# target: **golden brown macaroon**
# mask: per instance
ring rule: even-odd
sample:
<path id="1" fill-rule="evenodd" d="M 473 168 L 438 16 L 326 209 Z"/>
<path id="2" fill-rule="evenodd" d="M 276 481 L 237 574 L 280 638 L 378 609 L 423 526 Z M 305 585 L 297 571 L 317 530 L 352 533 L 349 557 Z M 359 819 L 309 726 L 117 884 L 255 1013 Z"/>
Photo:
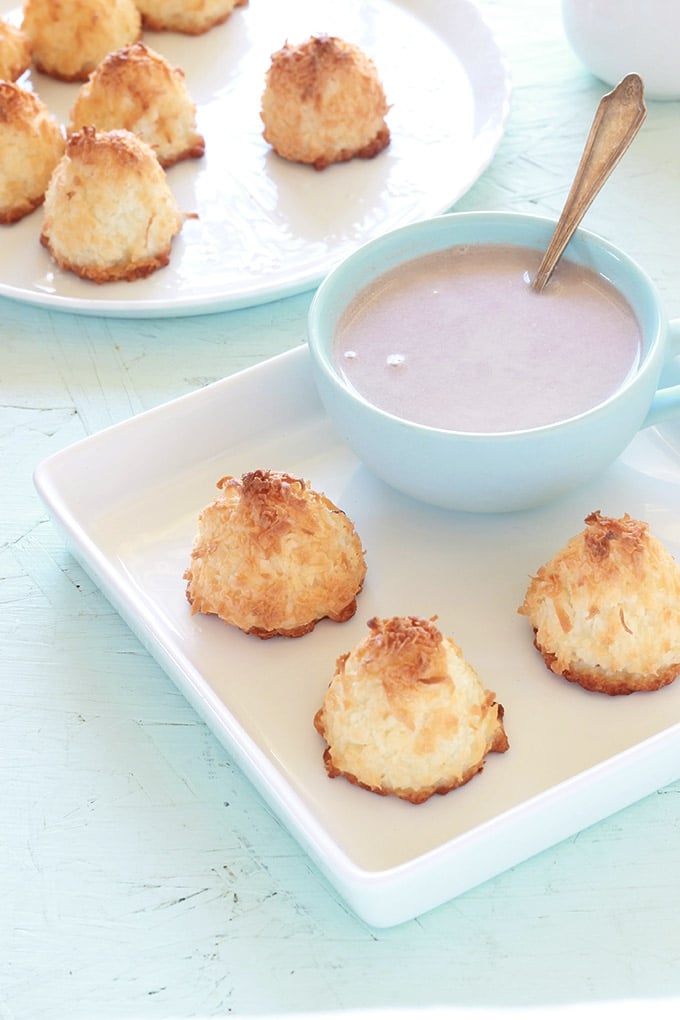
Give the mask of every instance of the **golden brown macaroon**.
<path id="1" fill-rule="evenodd" d="M 135 0 L 141 13 L 144 28 L 155 31 L 173 31 L 190 35 L 199 35 L 226 21 L 236 7 L 247 6 L 249 0 L 193 0 L 189 3 L 184 0 Z"/>
<path id="2" fill-rule="evenodd" d="M 585 518 L 586 530 L 570 539 L 552 559 L 540 568 L 531 581 L 519 612 L 527 616 L 534 630 L 536 646 L 551 671 L 589 690 L 615 695 L 655 690 L 672 682 L 680 671 L 680 568 L 666 548 L 650 532 L 647 524 L 629 517 L 609 518 L 596 511 Z"/>
<path id="3" fill-rule="evenodd" d="M 0 223 L 5 224 L 16 222 L 30 213 L 42 203 L 50 177 L 64 150 L 65 141 L 62 129 L 38 96 L 13 82 L 0 81 Z"/>
<path id="4" fill-rule="evenodd" d="M 24 32 L 4 19 L 0 17 L 0 79 L 9 82 L 14 82 L 30 67 L 32 58 L 29 40 Z"/>
<path id="5" fill-rule="evenodd" d="M 138 39 L 141 33 L 141 16 L 133 0 L 58 0 L 24 0 L 22 28 L 30 40 L 34 65 L 43 73 L 64 81 L 85 81 L 100 61 L 110 52 Z"/>
<path id="6" fill-rule="evenodd" d="M 389 109 L 374 63 L 355 45 L 333 36 L 318 35 L 297 46 L 286 44 L 272 56 L 261 104 L 261 118 L 264 124 L 264 138 L 282 158 L 311 165 L 320 170 L 333 163 L 359 158 L 373 158 L 389 144 L 390 134 L 385 118 Z"/>
<path id="7" fill-rule="evenodd" d="M 228 475 L 216 484 L 223 494 L 201 512 L 199 519 L 199 530 L 184 578 L 188 581 L 186 595 L 194 613 L 217 614 L 222 620 L 262 639 L 274 636 L 298 637 L 310 632 L 323 617 L 342 623 L 354 615 L 366 572 L 362 546 L 351 520 L 324 495 L 313 490 L 307 482 L 284 473 L 258 470 L 244 474 L 240 480 Z"/>
<path id="8" fill-rule="evenodd" d="M 369 634 L 350 652 L 340 657 L 320 710 L 315 714 L 314 725 L 327 743 L 324 760 L 329 777 L 345 776 L 350 782 L 382 795 L 392 794 L 414 803 L 421 803 L 435 794 L 444 794 L 468 781 L 483 768 L 488 752 L 505 752 L 509 745 L 503 723 L 503 709 L 491 691 L 487 691 L 453 639 L 442 636 L 434 621 L 408 616 L 369 620 Z"/>
<path id="9" fill-rule="evenodd" d="M 69 135 L 87 125 L 102 130 L 124 129 L 134 132 L 152 147 L 162 166 L 166 168 L 184 159 L 203 156 L 205 146 L 204 137 L 196 129 L 196 107 L 189 94 L 182 70 L 172 67 L 164 57 L 141 42 L 136 42 L 107 55 L 81 87 L 70 114 Z"/>
<path id="10" fill-rule="evenodd" d="M 98 283 L 143 278 L 168 263 L 173 239 L 182 227 L 183 218 L 167 182 L 165 174 L 152 149 L 133 133 L 126 131 L 97 132 L 92 128 L 85 128 L 68 139 L 65 153 L 55 168 L 46 193 L 41 241 L 61 268 Z"/>

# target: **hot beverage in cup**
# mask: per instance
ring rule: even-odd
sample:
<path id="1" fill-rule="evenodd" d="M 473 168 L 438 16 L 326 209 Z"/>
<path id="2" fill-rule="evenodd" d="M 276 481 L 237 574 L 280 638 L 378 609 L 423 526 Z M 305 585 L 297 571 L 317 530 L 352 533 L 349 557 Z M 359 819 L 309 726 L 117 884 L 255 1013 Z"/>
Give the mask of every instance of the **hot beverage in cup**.
<path id="1" fill-rule="evenodd" d="M 462 245 L 410 260 L 376 278 L 354 297 L 336 327 L 333 345 L 334 364 L 350 386 L 382 410 L 420 424 L 457 431 L 492 433 L 534 428 L 573 417 L 609 399 L 638 368 L 642 350 L 641 327 L 628 301 L 602 275 L 566 259 L 540 295 L 529 287 L 541 257 L 534 248 L 505 245 Z"/>
<path id="2" fill-rule="evenodd" d="M 553 221 L 517 213 L 451 213 L 394 230 L 356 250 L 325 278 L 310 305 L 308 342 L 315 381 L 328 415 L 345 442 L 378 477 L 406 495 L 446 508 L 479 512 L 522 510 L 554 499 L 601 473 L 620 453 L 638 430 L 680 411 L 680 387 L 658 388 L 665 360 L 680 351 L 680 321 L 668 322 L 652 281 L 634 261 L 605 240 L 579 228 L 544 292 L 534 293 L 527 285 L 554 231 Z"/>

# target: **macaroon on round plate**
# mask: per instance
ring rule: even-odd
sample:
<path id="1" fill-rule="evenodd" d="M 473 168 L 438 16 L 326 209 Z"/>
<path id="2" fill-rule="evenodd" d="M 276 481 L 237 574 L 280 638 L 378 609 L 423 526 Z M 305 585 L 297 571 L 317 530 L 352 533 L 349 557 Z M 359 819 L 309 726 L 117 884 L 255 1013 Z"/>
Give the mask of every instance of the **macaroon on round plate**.
<path id="1" fill-rule="evenodd" d="M 448 209 L 469 189 L 492 159 L 503 136 L 509 110 L 510 82 L 502 51 L 472 0 L 294 0 L 256 0 L 235 10 L 225 23 L 200 36 L 144 32 L 143 41 L 184 72 L 207 148 L 202 159 L 186 161 L 168 169 L 168 181 L 187 219 L 173 246 L 169 265 L 142 280 L 96 285 L 59 269 L 39 242 L 42 219 L 40 208 L 14 225 L 0 227 L 0 296 L 82 314 L 132 317 L 189 315 L 246 307 L 312 289 L 335 264 L 361 244 L 392 228 Z M 288 41 L 297 42 L 319 33 L 335 34 L 358 45 L 374 62 L 391 107 L 387 119 L 391 134 L 390 146 L 373 159 L 337 164 L 320 171 L 279 158 L 262 137 L 260 102 L 272 54 Z M 30 69 L 17 84 L 34 90 L 60 122 L 66 125 L 80 85 L 60 82 Z M 20 25 L 21 7 L 0 0 L 0 16 Z"/>

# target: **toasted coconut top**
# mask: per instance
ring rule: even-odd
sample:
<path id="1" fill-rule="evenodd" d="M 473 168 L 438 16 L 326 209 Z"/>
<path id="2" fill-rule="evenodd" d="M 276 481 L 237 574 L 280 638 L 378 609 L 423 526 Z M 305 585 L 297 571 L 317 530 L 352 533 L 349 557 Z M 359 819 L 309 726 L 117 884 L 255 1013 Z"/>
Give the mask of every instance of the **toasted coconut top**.
<path id="1" fill-rule="evenodd" d="M 16 123 L 26 123 L 39 115 L 47 112 L 45 105 L 36 94 L 12 82 L 0 81 L 0 121 L 7 124 Z"/>
<path id="2" fill-rule="evenodd" d="M 383 619 L 375 617 L 368 621 L 369 634 L 353 654 L 367 676 L 373 675 L 379 679 L 389 700 L 395 704 L 408 695 L 408 691 L 423 683 L 437 683 L 447 679 L 447 659 L 442 634 L 433 621 L 411 616 L 399 616 Z"/>
<path id="3" fill-rule="evenodd" d="M 132 133 L 124 129 L 102 132 L 87 126 L 69 136 L 66 147 L 66 156 L 84 165 L 96 166 L 101 163 L 114 163 L 120 167 L 134 167 L 140 164 L 155 166 L 157 161 L 149 147 Z"/>

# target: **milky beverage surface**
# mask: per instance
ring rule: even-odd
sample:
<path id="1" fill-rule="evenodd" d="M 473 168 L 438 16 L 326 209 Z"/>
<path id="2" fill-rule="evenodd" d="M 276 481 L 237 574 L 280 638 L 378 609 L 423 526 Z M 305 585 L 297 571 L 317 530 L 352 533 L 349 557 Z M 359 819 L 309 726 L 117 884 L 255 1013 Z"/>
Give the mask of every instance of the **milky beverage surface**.
<path id="1" fill-rule="evenodd" d="M 597 405 L 618 390 L 637 368 L 641 353 L 641 332 L 634 311 L 618 291 L 604 277 L 563 257 L 543 293 L 535 293 L 529 285 L 542 254 L 531 248 L 489 244 L 462 246 L 414 259 L 384 274 L 365 288 L 345 311 L 335 332 L 333 359 L 351 386 L 373 404 L 397 416 L 431 426 L 469 432 L 515 431 L 567 419 Z"/>

